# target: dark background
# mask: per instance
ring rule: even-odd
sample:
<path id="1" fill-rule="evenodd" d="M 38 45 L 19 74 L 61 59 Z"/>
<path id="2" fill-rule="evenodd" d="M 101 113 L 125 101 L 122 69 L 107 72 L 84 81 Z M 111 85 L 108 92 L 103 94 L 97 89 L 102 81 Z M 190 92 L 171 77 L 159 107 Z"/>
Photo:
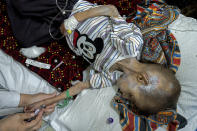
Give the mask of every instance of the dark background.
<path id="1" fill-rule="evenodd" d="M 185 15 L 185 16 L 192 17 L 197 19 L 197 0 L 165 0 L 169 5 L 173 5 L 179 7 L 177 8 L 181 9 L 181 13 Z"/>

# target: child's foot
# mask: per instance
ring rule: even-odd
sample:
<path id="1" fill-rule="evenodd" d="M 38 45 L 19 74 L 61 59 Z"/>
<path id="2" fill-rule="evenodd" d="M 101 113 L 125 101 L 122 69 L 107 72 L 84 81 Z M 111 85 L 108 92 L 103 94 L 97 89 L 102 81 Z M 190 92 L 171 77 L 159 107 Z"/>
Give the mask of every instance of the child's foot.
<path id="1" fill-rule="evenodd" d="M 26 48 L 22 48 L 20 49 L 20 53 L 27 57 L 28 58 L 34 58 L 38 57 L 43 53 L 45 52 L 45 48 L 41 47 L 33 46 L 32 47 Z"/>

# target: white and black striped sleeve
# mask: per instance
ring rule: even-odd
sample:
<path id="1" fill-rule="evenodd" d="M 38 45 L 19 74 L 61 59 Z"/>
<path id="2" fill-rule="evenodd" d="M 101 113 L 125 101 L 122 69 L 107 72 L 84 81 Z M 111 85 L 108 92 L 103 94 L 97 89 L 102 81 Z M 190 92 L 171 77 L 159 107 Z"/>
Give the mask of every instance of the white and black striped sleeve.
<path id="1" fill-rule="evenodd" d="M 132 23 L 128 23 L 121 17 L 118 18 L 112 20 L 113 30 L 111 33 L 111 40 L 114 45 L 117 49 L 118 50 L 124 55 L 129 55 L 135 57 L 136 57 L 139 52 L 140 49 L 143 44 L 143 40 L 142 35 L 139 28 L 134 24 Z"/>

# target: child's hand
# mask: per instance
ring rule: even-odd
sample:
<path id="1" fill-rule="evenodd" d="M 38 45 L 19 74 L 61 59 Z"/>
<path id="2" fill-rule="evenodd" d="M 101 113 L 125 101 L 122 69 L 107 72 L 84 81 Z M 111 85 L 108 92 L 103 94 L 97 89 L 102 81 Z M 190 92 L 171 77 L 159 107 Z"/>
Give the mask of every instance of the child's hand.
<path id="1" fill-rule="evenodd" d="M 60 30 L 63 35 L 64 35 L 66 30 L 64 26 L 64 23 L 62 23 L 60 27 Z"/>
<path id="2" fill-rule="evenodd" d="M 42 119 L 43 111 L 40 111 L 38 115 L 36 116 L 35 120 L 33 120 L 29 122 L 24 121 L 25 119 L 29 119 L 35 116 L 33 115 L 35 114 L 29 113 L 20 113 L 12 115 L 9 116 L 1 120 L 0 121 L 0 130 L 5 131 L 33 131 L 37 130 L 41 127 L 42 123 Z"/>
<path id="3" fill-rule="evenodd" d="M 73 16 L 69 17 L 70 18 L 64 20 L 63 24 L 60 26 L 60 30 L 62 34 L 66 34 L 64 33 L 67 32 L 67 34 L 71 34 L 74 29 L 75 31 L 75 29 L 77 26 L 79 22 L 75 17 L 76 16 Z"/>
<path id="4" fill-rule="evenodd" d="M 103 12 L 104 10 L 107 14 L 105 15 L 112 17 L 119 17 L 120 15 L 117 9 L 114 5 L 104 5 L 103 8 L 104 8 Z"/>

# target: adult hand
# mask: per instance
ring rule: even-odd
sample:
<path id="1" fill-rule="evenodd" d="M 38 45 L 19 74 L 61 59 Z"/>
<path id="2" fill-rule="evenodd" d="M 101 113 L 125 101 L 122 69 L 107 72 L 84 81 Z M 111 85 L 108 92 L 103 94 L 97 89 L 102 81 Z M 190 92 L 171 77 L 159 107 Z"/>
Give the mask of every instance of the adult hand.
<path id="1" fill-rule="evenodd" d="M 33 131 L 38 130 L 41 126 L 42 122 L 42 118 L 43 112 L 42 109 L 37 116 L 35 120 L 33 120 L 30 122 L 23 121 L 26 119 L 30 119 L 28 118 L 34 117 L 34 113 L 19 113 L 14 115 L 8 116 L 8 117 L 1 120 L 0 121 L 0 130 L 5 131 Z"/>
<path id="2" fill-rule="evenodd" d="M 27 105 L 29 105 L 36 102 L 41 101 L 45 99 L 46 99 L 56 96 L 56 92 L 55 92 L 51 94 L 37 93 L 39 94 L 21 94 L 20 98 L 20 102 L 19 107 L 23 107 Z"/>
<path id="3" fill-rule="evenodd" d="M 65 96 L 65 92 L 62 93 L 54 97 L 48 98 L 38 102 L 36 102 L 32 104 L 25 107 L 25 112 L 31 112 L 35 111 L 35 110 L 40 108 L 42 105 L 46 105 L 47 106 L 44 110 L 45 112 L 45 109 L 49 109 L 48 110 L 52 108 L 54 106 L 53 104 L 61 100 L 65 99 L 66 95 Z M 79 94 L 83 89 L 88 88 L 90 87 L 90 83 L 88 82 L 77 82 L 75 85 L 70 88 L 69 89 L 69 95 L 72 96 Z"/>
<path id="4" fill-rule="evenodd" d="M 35 110 L 40 108 L 42 104 L 43 106 L 44 104 L 44 102 L 43 101 L 56 96 L 56 93 L 49 94 L 39 93 L 40 94 L 36 94 L 29 96 L 31 97 L 27 100 L 26 104 L 27 103 L 24 109 L 25 112 L 33 112 Z M 44 113 L 44 115 L 47 115 L 53 112 L 55 108 L 56 104 L 57 103 L 52 103 L 54 104 L 51 104 L 47 106 L 43 109 Z M 33 106 L 35 108 L 32 108 Z M 31 110 L 28 109 L 30 109 L 31 107 Z"/>

